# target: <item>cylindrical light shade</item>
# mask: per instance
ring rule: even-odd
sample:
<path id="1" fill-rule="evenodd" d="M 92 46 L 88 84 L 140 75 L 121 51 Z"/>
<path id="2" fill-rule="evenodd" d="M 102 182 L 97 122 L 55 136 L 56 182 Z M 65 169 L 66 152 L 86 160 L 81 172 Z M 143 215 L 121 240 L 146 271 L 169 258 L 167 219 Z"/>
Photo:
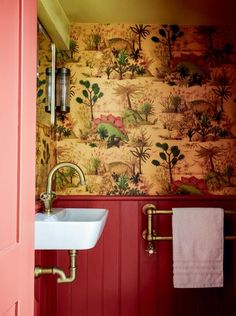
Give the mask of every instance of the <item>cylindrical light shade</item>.
<path id="1" fill-rule="evenodd" d="M 70 112 L 70 69 L 66 68 L 62 67 L 64 68 L 59 68 L 57 69 L 56 80 L 56 111 L 57 111 L 61 113 L 66 113 Z"/>

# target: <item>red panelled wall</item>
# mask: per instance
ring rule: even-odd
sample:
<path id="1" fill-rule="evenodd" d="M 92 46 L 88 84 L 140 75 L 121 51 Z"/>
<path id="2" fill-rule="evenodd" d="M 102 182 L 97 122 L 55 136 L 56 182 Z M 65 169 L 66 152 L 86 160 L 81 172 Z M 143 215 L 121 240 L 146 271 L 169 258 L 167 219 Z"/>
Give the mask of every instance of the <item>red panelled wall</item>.
<path id="1" fill-rule="evenodd" d="M 173 207 L 190 206 L 209 206 L 222 207 L 226 209 L 236 209 L 236 197 L 167 197 L 91 197 L 72 196 L 68 197 L 59 197 L 55 202 L 55 207 L 103 207 L 109 209 L 109 217 L 103 235 L 95 248 L 87 251 L 80 251 L 78 255 L 78 276 L 76 281 L 70 284 L 56 284 L 55 277 L 44 276 L 36 281 L 36 298 L 38 302 L 38 316 L 151 316 L 236 316 L 236 241 L 225 241 L 225 285 L 223 289 L 174 289 L 172 283 L 172 245 L 170 241 L 156 242 L 156 254 L 149 256 L 145 250 L 147 245 L 142 238 L 142 232 L 146 226 L 146 218 L 142 211 L 143 204 L 153 203 L 160 209 L 169 209 Z M 45 265 L 56 265 L 68 270 L 68 256 L 66 251 L 37 251 L 36 262 Z M 161 215 L 155 219 L 159 235 L 171 235 L 171 215 Z M 226 234 L 236 234 L 236 215 L 227 215 L 225 222 Z"/>

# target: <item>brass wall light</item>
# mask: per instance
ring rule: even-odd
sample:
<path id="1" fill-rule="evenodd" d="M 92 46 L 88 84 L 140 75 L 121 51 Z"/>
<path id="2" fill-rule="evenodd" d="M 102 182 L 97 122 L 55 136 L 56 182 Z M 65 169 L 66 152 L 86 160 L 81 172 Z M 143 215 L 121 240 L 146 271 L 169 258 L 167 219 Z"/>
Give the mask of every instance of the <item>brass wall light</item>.
<path id="1" fill-rule="evenodd" d="M 46 102 L 45 111 L 51 114 L 51 124 L 54 125 L 55 121 L 55 112 L 62 113 L 66 113 L 70 112 L 70 69 L 64 67 L 55 69 L 57 68 L 46 68 Z"/>

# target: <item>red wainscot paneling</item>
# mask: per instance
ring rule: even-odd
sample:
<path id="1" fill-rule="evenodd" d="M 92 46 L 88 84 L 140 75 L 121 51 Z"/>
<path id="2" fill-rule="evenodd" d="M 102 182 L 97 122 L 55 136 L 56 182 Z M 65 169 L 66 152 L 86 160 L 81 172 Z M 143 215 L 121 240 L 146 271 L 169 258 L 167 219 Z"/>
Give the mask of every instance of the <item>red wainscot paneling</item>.
<path id="1" fill-rule="evenodd" d="M 80 251 L 78 255 L 78 276 L 77 280 L 69 286 L 63 288 L 58 286 L 57 290 L 58 296 L 58 316 L 73 315 L 119 316 L 146 315 L 156 315 L 157 307 L 154 299 L 157 285 L 155 280 L 156 268 L 156 257 L 148 257 L 145 251 L 145 242 L 141 239 L 142 212 L 138 212 L 146 202 L 155 202 L 151 199 L 134 198 L 96 197 L 84 197 L 79 200 L 75 197 L 65 198 L 61 197 L 56 201 L 55 206 L 60 207 L 90 207 L 105 208 L 109 209 L 109 216 L 102 236 L 96 247 L 87 251 Z M 66 259 L 64 253 L 58 251 L 58 260 L 57 265 L 63 265 Z M 61 303 L 66 296 L 66 292 L 70 293 L 70 298 L 65 302 Z M 148 269 L 144 268 L 146 260 L 150 262 Z M 143 272 L 140 276 L 140 265 L 144 265 L 142 268 Z M 144 258 L 140 261 L 140 254 Z"/>
<path id="2" fill-rule="evenodd" d="M 34 316 L 50 316 L 57 315 L 57 289 L 56 276 L 50 275 L 46 275 L 35 279 L 35 312 Z M 52 267 L 57 265 L 57 251 L 47 250 L 35 250 L 35 266 L 48 267 Z"/>
<path id="3" fill-rule="evenodd" d="M 169 209 L 176 207 L 198 206 L 203 207 L 222 207 L 226 209 L 236 209 L 236 197 L 211 196 L 207 197 L 181 197 L 171 196 L 139 197 L 59 196 L 55 202 L 54 207 L 93 207 L 109 209 L 109 217 L 103 234 L 96 247 L 87 251 L 79 251 L 78 258 L 78 276 L 76 281 L 70 284 L 56 284 L 54 279 L 47 276 L 41 277 L 39 289 L 39 302 L 43 307 L 41 316 L 111 316 L 206 316 L 210 315 L 217 316 L 232 316 L 236 314 L 236 242 L 228 240 L 225 244 L 225 285 L 223 289 L 174 289 L 172 283 L 172 245 L 170 241 L 156 242 L 156 254 L 149 256 L 145 250 L 147 245 L 142 238 L 142 232 L 146 227 L 146 217 L 142 212 L 142 207 L 147 203 L 153 203 L 160 209 Z M 41 252 L 41 261 L 56 260 L 53 264 L 68 270 L 68 256 L 66 251 L 57 251 L 50 255 L 46 252 Z M 161 215 L 155 218 L 155 224 L 158 228 L 158 235 L 171 235 L 171 215 Z M 225 221 L 226 234 L 236 234 L 236 218 L 227 214 Z M 43 290 L 46 294 L 41 293 Z"/>

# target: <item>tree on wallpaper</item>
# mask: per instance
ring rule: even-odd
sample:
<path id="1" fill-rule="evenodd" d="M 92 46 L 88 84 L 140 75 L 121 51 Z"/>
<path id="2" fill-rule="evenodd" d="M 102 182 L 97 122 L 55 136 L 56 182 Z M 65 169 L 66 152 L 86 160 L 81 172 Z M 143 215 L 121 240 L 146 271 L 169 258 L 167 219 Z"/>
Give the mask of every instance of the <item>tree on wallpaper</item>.
<path id="1" fill-rule="evenodd" d="M 75 40 L 71 39 L 70 40 L 69 48 L 70 54 L 70 56 L 73 61 L 74 58 L 74 54 L 79 52 L 79 46 Z"/>
<path id="2" fill-rule="evenodd" d="M 110 75 L 111 75 L 114 69 L 113 66 L 112 67 L 109 63 L 107 64 L 106 64 L 104 72 L 106 73 L 108 81 L 110 79 Z"/>
<path id="3" fill-rule="evenodd" d="M 151 32 L 147 29 L 150 28 L 150 25 L 136 24 L 134 25 L 136 26 L 130 26 L 130 28 L 136 35 L 137 33 L 138 39 L 138 49 L 141 50 L 142 50 L 141 42 L 141 38 L 145 39 L 150 33 Z"/>
<path id="4" fill-rule="evenodd" d="M 145 163 L 150 157 L 150 152 L 149 154 L 151 144 L 150 139 L 150 135 L 149 138 L 143 130 L 142 129 L 139 135 L 135 137 L 133 145 L 134 146 L 134 150 L 130 150 L 131 154 L 138 160 L 138 164 L 139 174 L 142 174 L 142 162 Z"/>
<path id="5" fill-rule="evenodd" d="M 198 33 L 204 37 L 206 38 L 207 44 L 207 48 L 211 50 L 213 50 L 215 49 L 214 40 L 213 41 L 214 34 L 216 34 L 218 30 L 218 27 L 210 25 L 199 25 L 201 26 L 197 26 L 196 29 L 197 33 Z"/>
<path id="6" fill-rule="evenodd" d="M 204 142 L 206 141 L 208 136 L 212 133 L 213 127 L 210 120 L 209 116 L 207 112 L 196 112 L 196 114 L 195 114 L 197 119 L 196 130 L 197 134 L 199 134 L 201 138 L 201 141 Z"/>
<path id="7" fill-rule="evenodd" d="M 221 31 L 219 27 L 210 25 L 201 25 L 196 27 L 196 29 L 197 33 L 201 35 L 206 42 L 206 49 L 204 58 L 210 65 L 215 66 L 225 63 L 229 63 L 230 61 L 230 57 L 233 53 L 233 44 L 230 42 L 222 42 L 220 46 L 216 39 L 217 45 L 215 42 L 215 40 L 220 32 Z"/>
<path id="8" fill-rule="evenodd" d="M 217 171 L 215 169 L 214 163 L 214 160 L 216 160 L 220 158 L 223 154 L 223 150 L 220 148 L 216 146 L 212 146 L 208 147 L 200 146 L 200 148 L 196 151 L 197 155 L 197 157 L 204 159 L 208 165 L 208 161 L 210 166 L 209 171 L 213 172 Z"/>
<path id="9" fill-rule="evenodd" d="M 136 63 L 141 57 L 140 49 L 136 49 L 134 47 L 130 54 L 130 56 Z"/>
<path id="10" fill-rule="evenodd" d="M 132 51 L 130 55 L 125 49 L 118 50 L 113 48 L 112 52 L 115 58 L 111 67 L 110 62 L 105 68 L 105 73 L 107 74 L 107 78 L 110 79 L 110 76 L 113 70 L 114 71 L 119 74 L 119 80 L 122 80 L 129 77 L 131 79 L 135 79 L 136 75 L 139 76 L 143 76 L 146 72 L 146 68 L 145 70 L 144 65 L 140 65 L 139 62 L 139 58 L 141 58 L 141 55 L 136 51 L 138 50 Z"/>
<path id="11" fill-rule="evenodd" d="M 167 47 L 168 51 L 169 61 L 169 66 L 174 54 L 172 52 L 173 46 L 177 39 L 183 36 L 184 34 L 180 29 L 178 25 L 162 25 L 162 27 L 158 29 L 159 36 L 152 36 L 152 38 L 151 38 L 153 42 L 162 44 L 163 46 Z"/>
<path id="12" fill-rule="evenodd" d="M 145 118 L 146 123 L 147 122 L 149 121 L 149 117 L 153 115 L 154 113 L 154 108 L 153 104 L 146 102 L 140 106 L 140 110 L 139 110 L 142 116 L 143 114 Z"/>
<path id="13" fill-rule="evenodd" d="M 179 113 L 184 112 L 185 109 L 186 111 L 186 106 L 182 99 L 182 97 L 177 93 L 171 92 L 170 94 L 162 99 L 161 104 L 163 108 L 163 112 L 166 113 Z"/>
<path id="14" fill-rule="evenodd" d="M 226 119 L 219 113 L 215 114 L 211 114 L 207 111 L 199 111 L 189 111 L 185 112 L 185 118 L 187 119 L 181 121 L 178 127 L 179 134 L 183 137 L 183 136 L 187 136 L 190 142 L 195 141 L 199 141 L 204 142 L 209 141 L 217 141 L 217 140 L 229 137 L 230 135 L 227 125 L 229 126 Z"/>
<path id="15" fill-rule="evenodd" d="M 132 109 L 132 103 L 131 99 L 132 95 L 134 95 L 139 91 L 139 87 L 133 84 L 129 84 L 123 85 L 118 84 L 116 87 L 114 92 L 116 95 L 121 97 L 122 101 L 126 101 L 127 104 L 129 109 Z"/>
<path id="16" fill-rule="evenodd" d="M 212 89 L 212 90 L 219 99 L 220 103 L 220 109 L 223 113 L 224 109 L 224 102 L 226 101 L 232 96 L 231 87 L 227 86 L 224 84 L 219 84 L 216 88 Z"/>
<path id="17" fill-rule="evenodd" d="M 169 179 L 171 185 L 173 181 L 173 179 L 172 170 L 178 162 L 184 159 L 186 157 L 179 151 L 181 150 L 177 147 L 179 146 L 174 146 L 168 147 L 170 146 L 166 143 L 156 143 L 156 146 L 163 150 L 159 154 L 161 160 L 155 160 L 157 159 L 152 160 L 152 164 L 156 166 L 161 166 L 169 171 Z"/>
<path id="18" fill-rule="evenodd" d="M 130 69 L 129 56 L 127 52 L 125 50 L 121 50 L 118 54 L 114 63 L 113 69 L 119 74 L 119 79 L 122 80 L 125 74 L 126 73 L 131 70 Z"/>
<path id="19" fill-rule="evenodd" d="M 225 170 L 223 173 L 222 170 L 217 170 L 215 166 L 215 163 L 221 159 L 223 159 L 222 158 L 224 154 L 224 149 L 220 148 L 219 147 L 210 145 L 209 147 L 202 146 L 197 150 L 196 151 L 196 157 L 203 159 L 207 168 L 207 172 L 205 176 L 205 180 L 207 185 L 209 189 L 214 190 L 216 190 L 223 186 L 227 185 L 225 178 L 225 171 L 231 173 L 233 169 Z"/>
<path id="20" fill-rule="evenodd" d="M 193 113 L 189 112 L 185 114 L 185 118 L 187 119 L 181 121 L 178 127 L 178 131 L 180 136 L 180 138 L 182 138 L 186 136 L 188 137 L 188 141 L 191 142 L 193 137 L 196 133 L 195 120 L 193 116 Z"/>
<path id="21" fill-rule="evenodd" d="M 82 93 L 84 97 L 84 99 L 80 98 L 82 97 L 77 97 L 76 100 L 78 103 L 83 104 L 89 107 L 90 109 L 91 121 L 95 120 L 94 119 L 94 117 L 93 110 L 94 106 L 98 100 L 99 99 L 103 97 L 103 92 L 100 91 L 100 88 L 97 83 L 91 84 L 88 80 L 84 81 L 85 80 L 80 80 L 80 84 L 86 88 L 82 90 Z"/>
<path id="22" fill-rule="evenodd" d="M 92 33 L 88 35 L 85 41 L 86 47 L 89 50 L 94 50 L 98 51 L 102 42 L 102 38 L 100 34 L 97 32 L 92 32 Z"/>

